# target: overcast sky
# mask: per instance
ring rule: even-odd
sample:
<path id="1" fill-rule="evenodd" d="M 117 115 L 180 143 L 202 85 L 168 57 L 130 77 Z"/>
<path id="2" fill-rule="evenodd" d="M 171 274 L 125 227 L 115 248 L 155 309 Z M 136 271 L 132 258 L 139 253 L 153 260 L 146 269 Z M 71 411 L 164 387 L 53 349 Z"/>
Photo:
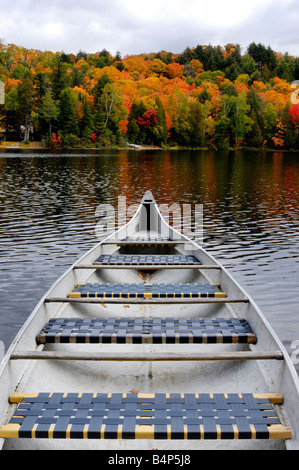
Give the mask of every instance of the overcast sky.
<path id="1" fill-rule="evenodd" d="M 119 50 L 121 55 L 165 51 L 181 54 L 187 46 L 191 48 L 199 44 L 224 45 L 228 43 L 239 43 L 244 51 L 251 42 L 261 43 L 266 46 L 270 45 L 275 51 L 299 56 L 299 0 L 137 0 L 0 0 L 0 38 L 6 43 L 13 43 L 27 48 L 75 53 L 81 50 L 90 53 L 100 51 L 104 48 L 113 54 Z"/>

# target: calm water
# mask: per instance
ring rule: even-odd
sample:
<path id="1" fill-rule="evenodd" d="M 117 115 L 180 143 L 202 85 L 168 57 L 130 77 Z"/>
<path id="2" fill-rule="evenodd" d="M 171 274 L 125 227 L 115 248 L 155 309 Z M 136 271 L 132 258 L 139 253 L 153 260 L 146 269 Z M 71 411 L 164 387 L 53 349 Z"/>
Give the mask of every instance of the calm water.
<path id="1" fill-rule="evenodd" d="M 40 298 L 56 279 L 82 254 L 98 242 L 95 233 L 95 210 L 99 203 L 109 203 L 116 207 L 119 195 L 126 196 L 128 204 L 139 203 L 146 189 L 151 189 L 158 203 L 203 204 L 204 224 L 204 247 L 222 262 L 255 300 L 290 353 L 292 342 L 299 339 L 299 153 L 203 152 L 159 152 L 106 151 L 80 152 L 46 154 L 41 152 L 21 154 L 0 153 L 0 194 L 1 202 L 0 225 L 0 339 L 7 348 Z"/>

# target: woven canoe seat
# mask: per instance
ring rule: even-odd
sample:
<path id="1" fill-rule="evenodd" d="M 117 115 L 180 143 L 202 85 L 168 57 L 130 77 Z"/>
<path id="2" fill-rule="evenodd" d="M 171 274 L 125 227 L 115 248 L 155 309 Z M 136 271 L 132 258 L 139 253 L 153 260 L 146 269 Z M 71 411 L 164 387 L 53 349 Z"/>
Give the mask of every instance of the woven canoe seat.
<path id="1" fill-rule="evenodd" d="M 69 297 L 74 298 L 92 297 L 109 298 L 179 298 L 202 297 L 226 297 L 225 293 L 220 291 L 219 285 L 213 284 L 187 283 L 175 284 L 177 283 L 154 283 L 150 284 L 136 283 L 83 283 L 81 284 L 77 284 L 75 290 L 69 294 Z"/>
<path id="2" fill-rule="evenodd" d="M 133 344 L 150 343 L 154 344 L 171 343 L 256 343 L 256 338 L 246 320 L 234 318 L 226 319 L 222 318 L 212 319 L 190 318 L 150 318 L 114 317 L 110 318 L 87 318 L 83 319 L 75 318 L 55 318 L 50 320 L 37 337 L 37 343 L 122 343 Z"/>
<path id="3" fill-rule="evenodd" d="M 144 255 L 133 254 L 131 255 L 125 254 L 121 255 L 101 255 L 97 260 L 96 258 L 96 263 L 100 263 L 104 265 L 124 265 L 133 266 L 144 265 L 142 266 L 151 265 L 190 265 L 201 264 L 195 256 L 191 255 Z"/>
<path id="4" fill-rule="evenodd" d="M 104 393 L 39 393 L 35 394 L 14 394 L 9 401 L 19 403 L 8 425 L 0 426 L 0 437 L 29 438 L 110 439 L 264 439 L 275 438 L 286 439 L 291 437 L 290 429 L 282 425 L 271 403 L 282 403 L 282 395 L 226 394 L 163 393 L 151 394 L 117 393 L 108 394 Z"/>
<path id="5" fill-rule="evenodd" d="M 174 238 L 165 236 L 160 236 L 160 237 L 152 235 L 147 235 L 149 236 L 141 236 L 127 237 L 121 239 L 120 241 L 129 241 L 127 242 L 136 241 L 146 242 L 151 241 L 159 241 L 157 242 L 164 241 L 177 241 Z"/>

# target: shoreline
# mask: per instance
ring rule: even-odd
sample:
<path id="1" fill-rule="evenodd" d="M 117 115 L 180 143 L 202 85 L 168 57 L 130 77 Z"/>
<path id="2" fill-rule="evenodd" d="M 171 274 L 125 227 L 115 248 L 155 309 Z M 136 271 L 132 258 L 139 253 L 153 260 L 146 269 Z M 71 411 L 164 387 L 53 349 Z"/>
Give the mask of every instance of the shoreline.
<path id="1" fill-rule="evenodd" d="M 29 144 L 24 144 L 20 142 L 8 142 L 6 141 L 4 146 L 4 142 L 0 142 L 0 151 L 12 151 L 35 150 L 43 150 L 48 152 L 51 151 L 54 153 L 58 151 L 71 150 L 81 150 L 104 151 L 115 150 L 120 151 L 125 150 L 138 152 L 147 150 L 154 151 L 213 151 L 217 152 L 236 151 L 266 152 L 281 152 L 288 153 L 286 152 L 294 153 L 299 152 L 299 149 L 292 149 L 270 148 L 264 147 L 256 148 L 243 146 L 245 147 L 222 149 L 213 149 L 205 147 L 190 147 L 170 146 L 162 147 L 156 146 L 128 144 L 127 146 L 119 146 L 97 147 L 86 146 L 78 147 L 47 147 L 41 142 L 32 142 Z"/>

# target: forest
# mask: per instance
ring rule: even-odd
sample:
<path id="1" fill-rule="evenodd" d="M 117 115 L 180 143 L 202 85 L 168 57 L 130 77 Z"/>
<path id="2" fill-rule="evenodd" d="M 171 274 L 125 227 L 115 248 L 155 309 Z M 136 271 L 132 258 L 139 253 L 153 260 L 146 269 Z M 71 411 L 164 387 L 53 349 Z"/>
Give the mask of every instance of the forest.
<path id="1" fill-rule="evenodd" d="M 66 148 L 123 146 L 127 143 L 156 146 L 163 148 L 206 148 L 222 150 L 240 148 L 254 148 L 299 150 L 299 97 L 297 93 L 299 85 L 299 58 L 273 51 L 271 47 L 252 42 L 244 52 L 239 44 L 228 44 L 224 46 L 200 45 L 193 48 L 188 47 L 180 54 L 163 51 L 157 53 L 121 56 L 119 52 L 114 55 L 104 49 L 96 53 L 88 53 L 81 50 L 76 54 L 27 49 L 17 45 L 0 43 L 0 78 L 5 88 L 5 103 L 0 106 L 0 139 L 14 140 L 17 135 L 23 142 L 42 141 L 46 147 Z"/>

